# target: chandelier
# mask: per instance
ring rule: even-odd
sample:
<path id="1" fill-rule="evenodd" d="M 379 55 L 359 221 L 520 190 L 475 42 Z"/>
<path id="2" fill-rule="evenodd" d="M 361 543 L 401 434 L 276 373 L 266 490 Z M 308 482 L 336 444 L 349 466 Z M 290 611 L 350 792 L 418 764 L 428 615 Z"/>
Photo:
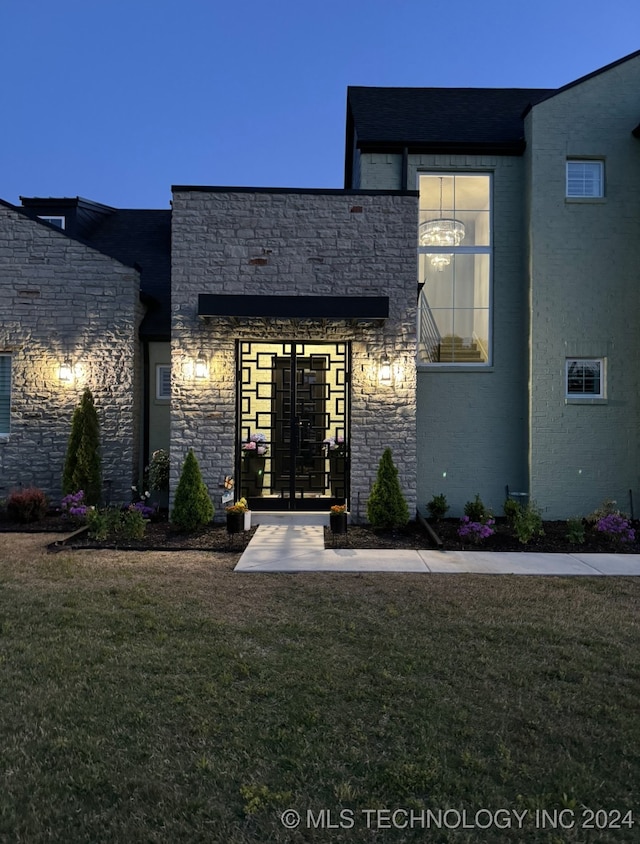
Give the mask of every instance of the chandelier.
<path id="1" fill-rule="evenodd" d="M 440 177 L 440 214 L 439 218 L 423 222 L 419 228 L 419 242 L 421 246 L 450 247 L 458 247 L 465 237 L 465 227 L 463 223 L 453 218 L 443 218 L 442 210 L 443 177 Z M 440 272 L 451 263 L 452 255 L 447 253 L 429 254 L 431 265 Z"/>

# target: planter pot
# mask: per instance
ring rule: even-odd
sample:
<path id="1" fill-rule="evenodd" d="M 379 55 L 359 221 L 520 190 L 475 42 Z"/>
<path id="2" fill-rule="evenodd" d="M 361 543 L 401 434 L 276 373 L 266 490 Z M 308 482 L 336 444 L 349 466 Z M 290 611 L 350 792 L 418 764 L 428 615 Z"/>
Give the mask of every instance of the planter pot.
<path id="1" fill-rule="evenodd" d="M 226 515 L 227 521 L 227 533 L 232 534 L 242 532 L 244 529 L 244 524 L 245 512 L 231 512 Z"/>
<path id="2" fill-rule="evenodd" d="M 332 513 L 330 515 L 330 527 L 333 534 L 347 534 L 347 513 L 336 514 Z"/>
<path id="3" fill-rule="evenodd" d="M 248 510 L 243 514 L 244 518 L 244 523 L 243 527 L 244 531 L 249 531 L 251 528 L 251 516 L 252 514 L 250 510 Z"/>
<path id="4" fill-rule="evenodd" d="M 266 461 L 265 457 L 254 452 L 248 451 L 243 452 L 242 481 L 242 493 L 245 498 L 262 496 Z"/>

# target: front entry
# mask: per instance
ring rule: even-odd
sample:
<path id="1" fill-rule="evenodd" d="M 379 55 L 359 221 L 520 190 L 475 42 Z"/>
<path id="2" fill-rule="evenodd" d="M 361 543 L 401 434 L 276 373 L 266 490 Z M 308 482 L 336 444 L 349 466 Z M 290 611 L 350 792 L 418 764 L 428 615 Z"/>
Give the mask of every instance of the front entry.
<path id="1" fill-rule="evenodd" d="M 240 480 L 237 485 L 253 510 L 327 510 L 331 504 L 348 502 L 349 363 L 350 348 L 348 343 L 268 343 L 239 341 L 237 348 L 237 433 L 236 477 Z"/>

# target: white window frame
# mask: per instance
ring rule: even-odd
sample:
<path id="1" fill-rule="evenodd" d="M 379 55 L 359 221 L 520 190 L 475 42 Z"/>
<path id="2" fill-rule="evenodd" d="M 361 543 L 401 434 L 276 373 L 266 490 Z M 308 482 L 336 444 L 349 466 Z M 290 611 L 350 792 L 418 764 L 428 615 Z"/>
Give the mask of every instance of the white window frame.
<path id="1" fill-rule="evenodd" d="M 577 399 L 579 400 L 592 399 L 606 399 L 606 386 L 605 382 L 606 376 L 605 358 L 594 358 L 572 357 L 565 360 L 565 396 L 567 400 Z M 597 366 L 599 371 L 599 392 L 580 392 L 570 391 L 569 386 L 569 375 L 571 366 L 575 364 L 592 365 Z"/>
<path id="2" fill-rule="evenodd" d="M 9 353 L 0 353 L 0 359 L 8 359 L 9 363 L 8 380 L 8 391 L 2 395 L 8 397 L 8 411 L 6 419 L 6 424 L 1 417 L 0 420 L 0 438 L 8 438 L 10 433 L 11 421 L 11 401 L 12 379 L 12 355 Z"/>
<path id="3" fill-rule="evenodd" d="M 449 177 L 454 176 L 483 176 L 489 178 L 489 226 L 490 236 L 488 245 L 460 246 L 456 247 L 417 246 L 418 257 L 422 254 L 436 254 L 441 253 L 454 255 L 485 254 L 489 255 L 489 275 L 488 336 L 487 360 L 481 363 L 457 362 L 428 362 L 417 358 L 417 364 L 419 368 L 427 367 L 431 369 L 459 369 L 464 368 L 474 371 L 479 371 L 491 369 L 493 365 L 493 254 L 494 232 L 494 171 L 478 169 L 442 170 L 425 169 L 416 171 L 416 190 L 420 191 L 420 177 L 425 175 Z M 420 340 L 420 305 L 419 303 L 417 333 Z"/>
<path id="4" fill-rule="evenodd" d="M 38 215 L 38 219 L 48 223 L 64 231 L 66 224 L 66 219 L 64 216 L 60 216 L 56 215 L 52 216 Z"/>
<path id="5" fill-rule="evenodd" d="M 156 400 L 163 401 L 171 400 L 171 368 L 170 364 L 156 364 L 156 390 L 155 392 Z M 169 386 L 167 391 L 166 388 L 166 379 L 169 378 Z"/>
<path id="6" fill-rule="evenodd" d="M 602 199 L 604 195 L 604 159 L 591 159 L 569 158 L 566 162 L 566 199 Z M 597 168 L 598 172 L 597 178 L 587 178 L 586 167 Z M 581 166 L 582 174 L 575 172 Z M 589 186 L 593 186 L 593 191 L 589 190 Z M 575 171 L 571 174 L 571 170 Z"/>

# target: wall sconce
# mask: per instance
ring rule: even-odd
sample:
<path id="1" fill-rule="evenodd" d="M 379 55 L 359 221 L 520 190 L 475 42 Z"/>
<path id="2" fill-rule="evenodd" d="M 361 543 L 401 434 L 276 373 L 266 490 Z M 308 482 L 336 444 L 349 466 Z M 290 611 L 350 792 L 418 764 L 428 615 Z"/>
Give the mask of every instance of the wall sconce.
<path id="1" fill-rule="evenodd" d="M 59 365 L 58 372 L 58 377 L 60 381 L 66 384 L 70 384 L 74 380 L 74 376 L 73 369 L 69 363 L 64 363 Z"/>
<path id="2" fill-rule="evenodd" d="M 379 367 L 379 382 L 384 385 L 390 385 L 392 380 L 392 373 L 391 364 L 389 358 L 385 356 L 382 360 Z"/>
<path id="3" fill-rule="evenodd" d="M 209 367 L 207 361 L 203 358 L 199 357 L 195 362 L 194 371 L 196 379 L 201 380 L 208 378 L 209 374 Z"/>

